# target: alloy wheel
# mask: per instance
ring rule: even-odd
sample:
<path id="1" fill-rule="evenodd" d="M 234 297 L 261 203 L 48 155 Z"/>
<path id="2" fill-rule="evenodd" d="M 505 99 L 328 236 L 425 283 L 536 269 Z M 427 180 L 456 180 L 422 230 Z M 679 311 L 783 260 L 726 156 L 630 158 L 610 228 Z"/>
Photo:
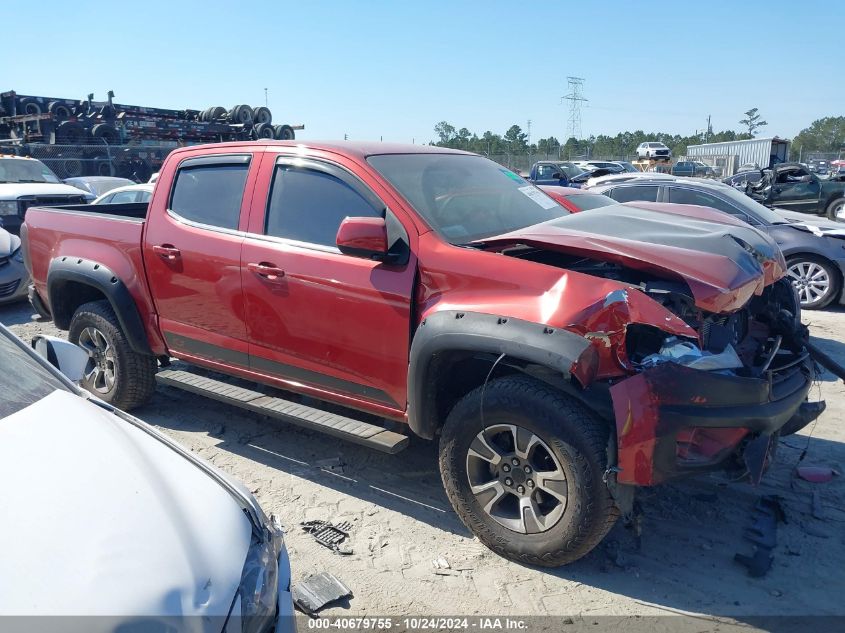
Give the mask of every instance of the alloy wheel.
<path id="1" fill-rule="evenodd" d="M 831 281 L 829 273 L 820 264 L 810 261 L 800 261 L 791 265 L 788 270 L 789 276 L 798 293 L 799 299 L 802 306 L 815 303 L 827 295 L 831 287 Z"/>
<path id="2" fill-rule="evenodd" d="M 105 394 L 113 389 L 115 382 L 115 361 L 113 349 L 104 334 L 97 328 L 90 326 L 83 329 L 80 334 L 78 344 L 89 354 L 89 360 L 84 373 L 84 379 L 96 392 Z"/>
<path id="3" fill-rule="evenodd" d="M 466 469 L 471 491 L 484 512 L 505 528 L 525 535 L 548 531 L 560 520 L 567 505 L 568 491 L 567 479 L 560 463 L 546 443 L 531 431 L 512 424 L 501 424 L 487 427 L 476 436 L 467 452 Z"/>

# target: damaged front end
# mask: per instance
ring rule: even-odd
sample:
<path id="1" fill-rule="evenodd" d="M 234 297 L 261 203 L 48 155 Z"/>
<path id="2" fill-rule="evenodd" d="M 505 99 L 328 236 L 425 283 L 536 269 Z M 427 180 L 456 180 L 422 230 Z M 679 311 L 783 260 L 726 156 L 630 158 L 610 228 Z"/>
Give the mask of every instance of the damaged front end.
<path id="1" fill-rule="evenodd" d="M 728 466 L 758 482 L 780 434 L 793 433 L 817 418 L 824 403 L 807 403 L 807 395 L 815 377 L 815 359 L 826 367 L 832 363 L 810 344 L 806 328 L 800 324 L 800 304 L 787 278 L 784 257 L 773 240 L 745 224 L 724 220 L 724 214 L 704 210 L 688 218 L 628 205 L 612 205 L 586 213 L 576 214 L 484 241 L 486 248 L 496 248 L 505 255 L 565 270 L 567 297 L 556 325 L 590 340 L 593 356 L 583 355 L 569 368 L 586 402 L 594 395 L 612 410 L 616 431 L 610 438 L 608 479 L 620 484 L 652 485 L 686 474 Z M 575 308 L 587 296 L 590 301 Z"/>
<path id="2" fill-rule="evenodd" d="M 616 426 L 616 482 L 625 484 L 653 485 L 679 476 L 719 468 L 735 469 L 756 484 L 767 466 L 782 428 L 795 433 L 823 411 L 823 404 L 807 403 L 807 395 L 815 376 L 815 366 L 808 349 L 806 328 L 801 325 L 796 298 L 786 279 L 770 285 L 738 311 L 725 315 L 702 312 L 693 302 L 666 294 L 665 301 L 696 332 L 696 338 L 683 338 L 656 327 L 636 324 L 627 327 L 624 352 L 620 352 L 633 375 L 612 382 L 610 389 Z"/>

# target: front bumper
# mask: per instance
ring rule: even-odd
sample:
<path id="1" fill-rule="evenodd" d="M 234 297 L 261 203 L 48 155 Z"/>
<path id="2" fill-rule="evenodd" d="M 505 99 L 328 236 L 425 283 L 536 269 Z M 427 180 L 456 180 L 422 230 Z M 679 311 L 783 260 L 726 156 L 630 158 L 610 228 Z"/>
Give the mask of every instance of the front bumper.
<path id="1" fill-rule="evenodd" d="M 806 353 L 759 378 L 744 377 L 694 369 L 671 362 L 663 363 L 617 383 L 610 389 L 617 429 L 617 482 L 638 485 L 653 485 L 684 475 L 724 467 L 742 453 L 745 446 L 758 438 L 770 438 L 798 413 L 815 378 L 815 365 Z"/>
<path id="2" fill-rule="evenodd" d="M 0 266 L 0 304 L 6 304 L 24 300 L 27 298 L 27 293 L 29 282 L 29 275 L 24 265 L 10 258 L 6 263 Z"/>
<path id="3" fill-rule="evenodd" d="M 274 633 L 296 633 L 296 626 L 293 601 L 292 597 L 291 588 L 292 578 L 290 564 L 287 550 L 283 547 L 279 554 L 278 563 L 278 598 L 277 603 L 278 613 L 274 630 Z"/>

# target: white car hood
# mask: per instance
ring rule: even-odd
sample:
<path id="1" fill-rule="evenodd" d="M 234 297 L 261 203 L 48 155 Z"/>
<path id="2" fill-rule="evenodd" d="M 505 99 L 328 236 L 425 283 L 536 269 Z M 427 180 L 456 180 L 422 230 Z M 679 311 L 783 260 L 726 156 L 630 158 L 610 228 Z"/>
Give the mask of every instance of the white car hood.
<path id="1" fill-rule="evenodd" d="M 83 195 L 92 196 L 89 193 L 78 188 L 61 183 L 0 183 L 0 199 L 5 200 L 11 200 L 23 196 L 73 195 L 76 196 Z"/>
<path id="2" fill-rule="evenodd" d="M 0 421 L 0 544 L 0 615 L 106 615 L 124 618 L 182 616 L 226 616 L 233 602 L 251 539 L 251 524 L 241 508 L 225 489 L 202 470 L 157 439 L 73 393 L 59 391 Z M 193 617 L 180 620 L 180 630 L 219 631 L 221 619 L 212 617 Z"/>

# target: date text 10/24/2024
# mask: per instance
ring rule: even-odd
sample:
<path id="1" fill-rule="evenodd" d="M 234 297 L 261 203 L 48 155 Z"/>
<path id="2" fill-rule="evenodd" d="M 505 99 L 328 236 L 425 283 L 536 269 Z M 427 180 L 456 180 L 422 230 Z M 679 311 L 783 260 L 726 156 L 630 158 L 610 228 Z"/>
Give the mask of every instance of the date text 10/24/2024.
<path id="1" fill-rule="evenodd" d="M 418 632 L 435 631 L 498 630 L 527 630 L 527 623 L 520 619 L 500 617 L 460 617 L 451 618 L 447 617 L 344 617 L 313 619 L 308 619 L 307 629 L 318 630 L 360 630 L 383 631 L 394 629 L 398 631 Z"/>

